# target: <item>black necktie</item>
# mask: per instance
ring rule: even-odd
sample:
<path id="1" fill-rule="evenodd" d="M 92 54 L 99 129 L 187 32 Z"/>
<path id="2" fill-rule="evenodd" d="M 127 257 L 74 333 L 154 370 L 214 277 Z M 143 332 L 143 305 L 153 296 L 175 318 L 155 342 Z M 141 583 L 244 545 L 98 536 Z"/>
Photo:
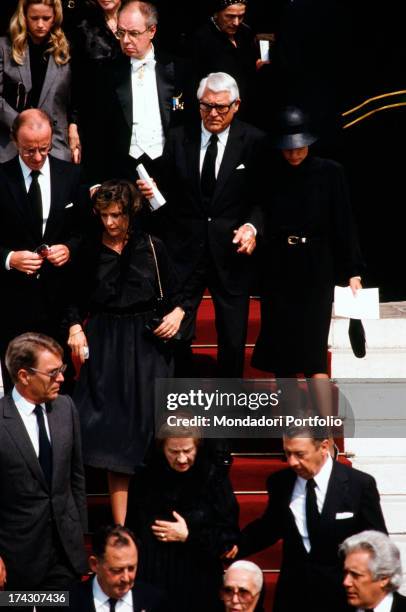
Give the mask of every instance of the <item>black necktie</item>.
<path id="1" fill-rule="evenodd" d="M 52 475 L 52 448 L 46 431 L 44 415 L 41 405 L 36 405 L 34 411 L 36 414 L 39 432 L 39 462 L 49 487 L 51 489 Z"/>
<path id="2" fill-rule="evenodd" d="M 316 484 L 313 478 L 307 480 L 306 487 L 306 519 L 308 534 L 311 546 L 312 548 L 315 541 L 315 537 L 317 532 L 320 515 L 318 510 L 316 494 L 315 490 Z"/>
<path id="3" fill-rule="evenodd" d="M 38 177 L 41 173 L 37 170 L 31 170 L 31 176 L 32 180 L 28 192 L 28 198 L 30 203 L 32 214 L 35 224 L 35 230 L 37 235 L 37 239 L 41 243 L 42 235 L 43 219 L 42 198 L 40 186 L 38 181 Z"/>
<path id="4" fill-rule="evenodd" d="M 115 608 L 118 600 L 114 598 L 109 598 L 108 600 L 110 611 L 111 612 L 115 612 Z"/>
<path id="5" fill-rule="evenodd" d="M 208 147 L 207 147 L 202 168 L 201 177 L 201 190 L 206 207 L 208 207 L 212 198 L 215 189 L 216 183 L 215 165 L 217 156 L 218 149 L 217 147 L 218 137 L 216 134 L 212 134 L 210 138 Z"/>

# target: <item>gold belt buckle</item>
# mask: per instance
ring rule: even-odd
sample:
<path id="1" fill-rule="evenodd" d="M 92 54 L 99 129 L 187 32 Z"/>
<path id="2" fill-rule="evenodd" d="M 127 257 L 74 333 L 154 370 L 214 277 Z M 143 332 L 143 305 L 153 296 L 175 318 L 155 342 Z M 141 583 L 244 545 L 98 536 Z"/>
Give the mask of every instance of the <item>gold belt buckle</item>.
<path id="1" fill-rule="evenodd" d="M 299 236 L 291 235 L 289 237 L 288 235 L 287 241 L 289 245 L 296 245 L 299 243 L 300 239 L 300 237 Z"/>

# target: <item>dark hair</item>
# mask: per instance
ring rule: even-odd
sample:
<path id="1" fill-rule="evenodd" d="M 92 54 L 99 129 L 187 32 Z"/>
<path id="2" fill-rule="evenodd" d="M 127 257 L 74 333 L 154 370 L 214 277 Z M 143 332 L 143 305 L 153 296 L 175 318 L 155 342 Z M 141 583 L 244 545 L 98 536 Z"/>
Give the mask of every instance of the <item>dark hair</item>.
<path id="1" fill-rule="evenodd" d="M 96 212 L 99 213 L 107 208 L 112 204 L 119 204 L 122 208 L 122 212 L 130 217 L 130 221 L 143 210 L 143 197 L 134 184 L 126 180 L 110 180 L 103 183 L 94 194 L 92 198 L 93 206 Z"/>
<path id="2" fill-rule="evenodd" d="M 34 332 L 27 332 L 16 337 L 9 344 L 6 353 L 5 360 L 7 369 L 14 384 L 18 381 L 18 373 L 20 369 L 28 369 L 37 366 L 39 353 L 43 351 L 48 351 L 63 358 L 63 348 L 52 338 L 43 334 Z"/>
<path id="3" fill-rule="evenodd" d="M 161 450 L 162 450 L 167 440 L 173 438 L 192 438 L 197 448 L 199 447 L 202 441 L 202 434 L 200 428 L 196 426 L 192 426 L 188 424 L 170 425 L 167 423 L 168 413 L 163 414 L 164 419 L 156 434 L 156 447 Z M 185 411 L 180 412 L 176 412 L 176 417 L 180 419 L 185 419 L 189 420 L 195 415 Z"/>
<path id="4" fill-rule="evenodd" d="M 312 440 L 315 446 L 319 446 L 323 440 L 331 438 L 331 433 L 327 427 L 319 426 L 321 427 L 315 427 L 304 425 L 299 426 L 293 426 L 286 428 L 283 432 L 283 436 L 289 439 L 298 438 L 308 438 Z"/>
<path id="5" fill-rule="evenodd" d="M 103 559 L 107 545 L 117 548 L 127 547 L 132 543 L 138 548 L 134 533 L 128 528 L 118 524 L 116 525 L 108 525 L 102 527 L 92 535 L 92 546 L 93 554 L 99 559 Z"/>
<path id="6" fill-rule="evenodd" d="M 14 141 L 17 141 L 18 132 L 23 126 L 28 124 L 32 127 L 37 129 L 41 128 L 43 123 L 46 123 L 50 128 L 52 134 L 53 128 L 52 121 L 50 117 L 44 110 L 40 109 L 27 109 L 16 116 L 12 124 L 10 132 L 11 136 Z"/>

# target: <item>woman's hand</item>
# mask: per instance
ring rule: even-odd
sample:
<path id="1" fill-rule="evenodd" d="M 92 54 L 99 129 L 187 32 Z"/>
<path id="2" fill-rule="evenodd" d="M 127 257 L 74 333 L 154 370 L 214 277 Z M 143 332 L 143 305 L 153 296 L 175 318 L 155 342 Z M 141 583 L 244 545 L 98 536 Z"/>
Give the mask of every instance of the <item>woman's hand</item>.
<path id="1" fill-rule="evenodd" d="M 164 340 L 168 340 L 175 336 L 179 329 L 181 323 L 185 315 L 184 310 L 180 307 L 175 307 L 171 312 L 164 316 L 159 326 L 155 329 L 153 333 L 158 337 Z"/>
<path id="2" fill-rule="evenodd" d="M 85 360 L 85 347 L 88 347 L 87 340 L 85 334 L 83 330 L 79 324 L 73 324 L 69 329 L 69 337 L 67 343 L 71 350 L 73 356 L 77 359 L 83 364 Z"/>
<path id="3" fill-rule="evenodd" d="M 0 590 L 3 590 L 5 586 L 7 578 L 7 574 L 5 565 L 1 557 L 0 558 Z"/>
<path id="4" fill-rule="evenodd" d="M 356 295 L 357 291 L 360 289 L 362 289 L 362 285 L 360 277 L 356 276 L 355 277 L 351 277 L 349 280 L 349 285 L 351 289 L 353 294 Z"/>
<path id="5" fill-rule="evenodd" d="M 76 124 L 72 123 L 73 124 L 69 124 L 68 131 L 68 136 L 69 146 L 71 153 L 71 158 L 73 163 L 79 164 L 81 160 L 81 146 L 80 139 L 78 131 Z"/>
<path id="6" fill-rule="evenodd" d="M 233 545 L 231 549 L 225 552 L 221 555 L 221 559 L 225 559 L 232 560 L 237 556 L 239 550 L 237 545 Z"/>
<path id="7" fill-rule="evenodd" d="M 168 521 L 156 520 L 151 529 L 158 540 L 162 542 L 184 542 L 188 539 L 189 531 L 186 522 L 181 515 L 174 511 L 173 510 L 173 515 L 176 520 L 174 521 Z"/>

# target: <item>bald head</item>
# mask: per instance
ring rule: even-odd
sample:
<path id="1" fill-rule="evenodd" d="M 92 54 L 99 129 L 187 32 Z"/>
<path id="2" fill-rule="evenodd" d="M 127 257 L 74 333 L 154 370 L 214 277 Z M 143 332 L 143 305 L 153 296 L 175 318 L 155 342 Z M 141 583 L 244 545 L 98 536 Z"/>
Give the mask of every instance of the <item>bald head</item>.
<path id="1" fill-rule="evenodd" d="M 49 151 L 52 145 L 52 123 L 49 116 L 43 111 L 39 109 L 29 109 L 19 114 L 13 123 L 11 132 L 15 144 L 21 158 L 26 165 L 32 170 L 40 170 L 45 162 Z"/>

